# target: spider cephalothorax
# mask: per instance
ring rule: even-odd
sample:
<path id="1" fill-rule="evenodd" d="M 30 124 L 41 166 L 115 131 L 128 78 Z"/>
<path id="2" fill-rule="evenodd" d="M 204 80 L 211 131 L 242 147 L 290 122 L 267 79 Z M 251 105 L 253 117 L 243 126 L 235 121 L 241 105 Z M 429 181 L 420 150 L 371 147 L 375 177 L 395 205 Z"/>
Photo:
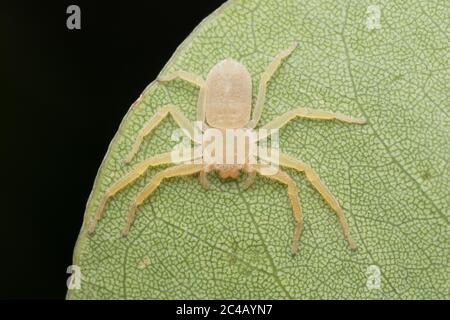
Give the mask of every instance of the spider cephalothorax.
<path id="1" fill-rule="evenodd" d="M 219 61 L 209 72 L 205 81 L 200 76 L 183 71 L 179 71 L 167 76 L 163 76 L 157 79 L 161 82 L 177 79 L 182 79 L 200 87 L 197 112 L 197 119 L 205 130 L 217 129 L 221 132 L 231 129 L 243 129 L 252 131 L 259 122 L 263 108 L 267 83 L 285 58 L 289 57 L 297 45 L 282 51 L 275 57 L 261 76 L 255 106 L 252 114 L 252 85 L 251 76 L 243 64 L 229 58 Z M 267 175 L 267 164 L 250 162 L 250 154 L 247 147 L 238 144 L 235 149 L 225 151 L 224 158 L 235 156 L 236 150 L 244 150 L 243 160 L 234 162 L 200 161 L 185 161 L 157 173 L 138 195 L 130 207 L 127 221 L 122 234 L 127 235 L 134 221 L 137 209 L 154 191 L 164 179 L 172 177 L 199 174 L 200 183 L 207 189 L 209 185 L 207 175 L 210 171 L 217 171 L 222 179 L 237 179 L 243 170 L 248 176 L 244 187 L 250 186 L 256 174 L 261 174 L 286 185 L 288 189 L 288 195 L 293 209 L 296 222 L 291 250 L 292 254 L 296 253 L 303 226 L 303 217 L 295 181 L 282 170 L 278 169 Z M 280 166 L 305 172 L 307 178 L 336 213 L 350 247 L 356 250 L 356 244 L 352 238 L 343 211 L 338 202 L 312 168 L 301 161 L 283 153 L 279 153 L 278 160 Z M 101 218 L 108 199 L 137 179 L 151 166 L 174 163 L 171 151 L 151 157 L 136 165 L 130 172 L 107 189 L 99 204 L 89 229 L 92 234 Z M 194 124 L 184 116 L 175 105 L 166 105 L 161 108 L 146 124 L 141 130 L 125 162 L 130 162 L 138 151 L 144 138 L 169 114 L 195 143 L 203 143 L 195 139 Z M 259 128 L 267 131 L 280 128 L 296 117 L 324 120 L 337 120 L 349 123 L 364 124 L 366 120 L 328 111 L 305 108 L 296 108 L 277 117 Z M 200 158 L 204 160 L 203 153 Z"/>
<path id="2" fill-rule="evenodd" d="M 233 165 L 221 164 L 217 164 L 215 165 L 214 166 L 214 170 L 218 171 L 219 175 L 222 179 L 235 179 L 239 178 L 240 174 L 243 169 L 244 165 Z"/>

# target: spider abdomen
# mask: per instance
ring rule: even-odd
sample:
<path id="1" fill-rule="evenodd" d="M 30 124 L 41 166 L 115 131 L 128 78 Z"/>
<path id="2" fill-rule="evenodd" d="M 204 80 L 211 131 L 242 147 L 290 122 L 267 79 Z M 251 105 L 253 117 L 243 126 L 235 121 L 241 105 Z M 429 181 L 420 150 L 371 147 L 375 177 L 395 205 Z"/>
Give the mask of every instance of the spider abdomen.
<path id="1" fill-rule="evenodd" d="M 249 122 L 251 114 L 252 87 L 251 76 L 244 65 L 232 59 L 225 59 L 215 65 L 209 73 L 206 80 L 205 102 L 205 114 L 207 123 L 211 126 L 217 128 L 242 128 Z"/>

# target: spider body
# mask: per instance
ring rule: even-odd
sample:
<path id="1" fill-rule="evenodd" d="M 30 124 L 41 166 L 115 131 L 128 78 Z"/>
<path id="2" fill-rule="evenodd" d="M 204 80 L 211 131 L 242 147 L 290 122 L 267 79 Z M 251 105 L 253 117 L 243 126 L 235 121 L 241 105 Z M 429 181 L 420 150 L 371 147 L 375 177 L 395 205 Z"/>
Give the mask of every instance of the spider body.
<path id="1" fill-rule="evenodd" d="M 163 180 L 173 177 L 198 174 L 200 183 L 206 189 L 210 186 L 207 177 L 209 172 L 216 171 L 221 179 L 238 179 L 242 171 L 248 174 L 243 187 L 248 188 L 252 183 L 257 173 L 287 186 L 289 199 L 294 213 L 295 226 L 291 249 L 292 255 L 296 254 L 303 227 L 303 218 L 297 186 L 293 179 L 281 169 L 269 175 L 263 172 L 267 165 L 249 162 L 251 151 L 245 139 L 230 149 L 226 148 L 230 138 L 224 133 L 233 130 L 241 130 L 252 133 L 259 122 L 263 109 L 267 84 L 284 59 L 288 58 L 297 46 L 295 43 L 291 48 L 281 51 L 272 61 L 261 76 L 255 106 L 252 114 L 252 83 L 251 76 L 244 65 L 230 58 L 218 62 L 210 71 L 205 80 L 200 76 L 183 71 L 177 71 L 170 75 L 158 77 L 160 82 L 182 79 L 200 87 L 197 110 L 197 120 L 206 131 L 212 129 L 226 137 L 220 146 L 212 149 L 215 156 L 221 150 L 227 162 L 214 160 L 205 161 L 205 155 L 201 155 L 203 162 L 187 162 L 175 165 L 157 173 L 137 196 L 130 207 L 127 222 L 122 233 L 127 236 L 134 221 L 138 207 L 150 196 Z M 336 213 L 343 230 L 344 236 L 352 249 L 356 249 L 356 244 L 352 238 L 343 211 L 338 202 L 312 168 L 303 162 L 288 155 L 279 153 L 279 165 L 305 173 L 307 178 Z M 148 158 L 137 164 L 124 176 L 107 189 L 98 206 L 94 217 L 89 226 L 89 232 L 93 233 L 98 222 L 102 217 L 107 201 L 117 193 L 140 177 L 149 167 L 164 164 L 172 164 L 171 151 Z M 138 151 L 143 140 L 169 113 L 178 125 L 186 132 L 190 139 L 206 150 L 208 144 L 195 139 L 195 131 L 192 122 L 186 118 L 176 106 L 166 105 L 161 108 L 144 126 L 140 131 L 133 146 L 124 162 L 129 163 Z M 298 117 L 321 120 L 336 120 L 349 123 L 364 124 L 367 120 L 332 112 L 299 107 L 281 115 L 259 128 L 272 130 L 281 128 L 291 120 Z M 239 157 L 237 150 L 244 149 L 244 157 Z M 195 160 L 193 155 L 190 160 Z"/>

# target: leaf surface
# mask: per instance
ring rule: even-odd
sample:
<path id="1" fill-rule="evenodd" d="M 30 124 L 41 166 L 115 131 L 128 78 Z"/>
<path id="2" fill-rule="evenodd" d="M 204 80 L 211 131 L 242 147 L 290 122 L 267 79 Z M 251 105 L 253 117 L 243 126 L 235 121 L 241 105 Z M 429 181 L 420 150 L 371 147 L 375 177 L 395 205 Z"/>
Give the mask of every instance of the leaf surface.
<path id="1" fill-rule="evenodd" d="M 254 98 L 261 73 L 277 53 L 298 41 L 300 45 L 275 74 L 268 87 L 262 124 L 291 109 L 301 106 L 366 117 L 369 123 L 364 126 L 350 125 L 331 121 L 294 120 L 280 131 L 280 146 L 283 151 L 311 165 L 343 206 L 352 234 L 359 246 L 358 252 L 351 251 L 344 239 L 336 216 L 302 174 L 287 170 L 298 184 L 305 218 L 305 227 L 297 256 L 290 256 L 290 244 L 295 222 L 284 185 L 260 177 L 250 189 L 243 191 L 238 181 L 222 181 L 212 174 L 210 191 L 204 191 L 195 176 L 166 180 L 139 210 L 137 218 L 127 239 L 120 235 L 131 202 L 154 174 L 164 167 L 151 168 L 144 176 L 111 199 L 93 237 L 87 234 L 87 225 L 106 189 L 131 169 L 122 163 L 144 123 L 162 106 L 169 103 L 177 105 L 191 120 L 195 119 L 198 89 L 182 81 L 162 85 L 152 82 L 126 115 L 111 145 L 100 169 L 85 213 L 85 221 L 74 252 L 74 264 L 80 266 L 82 275 L 81 289 L 68 291 L 68 299 L 221 299 L 414 298 L 450 298 L 449 260 L 450 168 L 450 48 L 449 3 L 445 1 L 377 1 L 381 16 L 379 28 L 368 28 L 371 1 L 247 1 L 229 1 L 200 24 L 177 50 L 161 74 L 183 69 L 203 76 L 220 60 L 229 57 L 244 63 L 252 75 Z M 132 164 L 159 153 L 170 151 L 176 143 L 170 139 L 176 123 L 169 117 L 146 139 Z M 376 289 L 376 270 L 380 271 L 380 287 Z"/>

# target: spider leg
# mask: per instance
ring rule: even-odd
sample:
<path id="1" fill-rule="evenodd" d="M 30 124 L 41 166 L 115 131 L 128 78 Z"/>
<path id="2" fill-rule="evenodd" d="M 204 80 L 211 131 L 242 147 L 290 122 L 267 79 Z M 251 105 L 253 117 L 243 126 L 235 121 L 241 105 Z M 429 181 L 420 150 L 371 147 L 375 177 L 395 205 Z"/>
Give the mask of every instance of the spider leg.
<path id="1" fill-rule="evenodd" d="M 208 190 L 210 185 L 209 181 L 207 177 L 208 172 L 211 170 L 211 165 L 205 165 L 199 174 L 199 181 L 202 186 L 205 190 Z"/>
<path id="2" fill-rule="evenodd" d="M 139 132 L 135 142 L 133 145 L 131 150 L 123 162 L 127 163 L 131 162 L 136 153 L 138 152 L 144 138 L 169 114 L 170 114 L 178 125 L 187 132 L 190 139 L 194 141 L 194 127 L 190 120 L 186 118 L 180 110 L 176 106 L 168 104 L 164 106 L 152 117 L 148 121 L 144 126 Z"/>
<path id="3" fill-rule="evenodd" d="M 293 179 L 288 175 L 280 169 L 276 174 L 270 175 L 264 175 L 262 169 L 264 168 L 260 165 L 255 165 L 255 170 L 260 174 L 266 177 L 280 182 L 288 186 L 288 194 L 293 210 L 296 223 L 292 242 L 291 251 L 292 255 L 296 254 L 298 250 L 298 243 L 302 233 L 303 227 L 303 216 L 298 193 L 298 189 Z"/>
<path id="4" fill-rule="evenodd" d="M 205 118 L 204 102 L 205 96 L 205 87 L 206 87 L 204 79 L 202 77 L 195 74 L 180 70 L 171 74 L 163 76 L 159 76 L 157 80 L 160 82 L 166 82 L 174 80 L 179 79 L 186 81 L 199 87 L 200 90 L 199 93 L 197 109 L 197 121 L 204 122 Z"/>
<path id="5" fill-rule="evenodd" d="M 172 73 L 168 75 L 159 76 L 156 81 L 165 82 L 180 79 L 186 81 L 195 85 L 199 87 L 205 86 L 205 82 L 202 77 L 195 74 L 180 70 Z"/>
<path id="6" fill-rule="evenodd" d="M 281 115 L 277 117 L 268 123 L 261 127 L 261 129 L 278 129 L 282 127 L 295 118 L 299 117 L 320 120 L 336 120 L 348 123 L 355 124 L 364 124 L 368 121 L 364 118 L 357 118 L 342 114 L 343 113 L 311 109 L 307 108 L 296 108 Z"/>
<path id="7" fill-rule="evenodd" d="M 348 224 L 343 212 L 343 210 L 336 199 L 326 186 L 320 179 L 317 173 L 308 165 L 297 159 L 285 154 L 280 153 L 279 158 L 279 164 L 282 166 L 291 168 L 296 170 L 300 172 L 305 172 L 307 178 L 310 182 L 321 195 L 324 199 L 331 207 L 335 212 L 341 225 L 344 235 L 350 246 L 351 250 L 356 250 L 357 246 L 350 233 Z"/>
<path id="8" fill-rule="evenodd" d="M 103 214 L 104 208 L 108 200 L 117 193 L 129 185 L 134 181 L 144 174 L 147 169 L 152 166 L 156 166 L 171 163 L 171 151 L 166 153 L 160 154 L 149 158 L 143 161 L 137 165 L 128 173 L 123 177 L 113 184 L 104 194 L 96 211 L 94 218 L 91 222 L 89 226 L 89 233 L 93 233 L 99 220 L 102 218 Z"/>
<path id="9" fill-rule="evenodd" d="M 171 167 L 170 167 L 156 174 L 138 195 L 135 199 L 129 210 L 127 222 L 121 234 L 125 236 L 128 234 L 131 227 L 135 219 L 138 206 L 140 206 L 156 189 L 159 186 L 163 179 L 180 176 L 184 176 L 194 174 L 198 172 L 202 169 L 202 165 L 196 164 L 183 164 Z"/>
<path id="10" fill-rule="evenodd" d="M 256 176 L 256 172 L 253 167 L 253 166 L 247 163 L 244 168 L 244 171 L 247 172 L 247 176 L 245 180 L 242 185 L 242 186 L 244 190 L 249 188 L 254 182 Z"/>
<path id="11" fill-rule="evenodd" d="M 291 47 L 278 53 L 271 62 L 263 73 L 260 80 L 256 102 L 251 121 L 247 125 L 248 128 L 254 128 L 259 121 L 263 110 L 266 92 L 268 82 L 281 64 L 283 60 L 290 56 L 293 51 L 298 45 L 298 43 L 294 43 Z"/>

